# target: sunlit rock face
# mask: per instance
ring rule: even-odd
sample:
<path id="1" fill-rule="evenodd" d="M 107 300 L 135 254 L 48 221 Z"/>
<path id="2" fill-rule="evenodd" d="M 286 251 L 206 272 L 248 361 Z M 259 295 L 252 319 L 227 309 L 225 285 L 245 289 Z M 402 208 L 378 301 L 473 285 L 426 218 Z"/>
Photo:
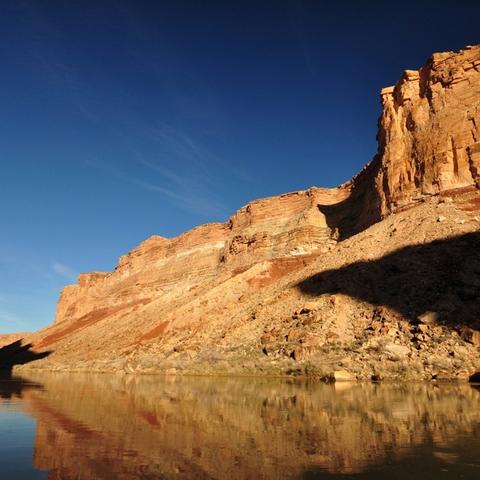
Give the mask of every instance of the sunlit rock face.
<path id="1" fill-rule="evenodd" d="M 396 85 L 381 90 L 382 111 L 378 124 L 378 151 L 371 163 L 345 186 L 350 192 L 350 197 L 340 204 L 322 209 L 329 214 L 329 224 L 336 224 L 344 237 L 360 231 L 390 214 L 423 200 L 427 196 L 461 188 L 478 188 L 480 180 L 480 45 L 456 52 L 435 53 L 420 70 L 406 70 Z"/>
<path id="2" fill-rule="evenodd" d="M 317 250 L 322 245 L 331 241 L 331 230 L 327 224 L 325 216 L 318 208 L 319 203 L 334 204 L 349 194 L 345 189 L 325 189 L 313 188 L 306 191 L 296 192 L 254 201 L 239 210 L 224 224 L 208 224 L 193 229 L 173 239 L 153 236 L 121 258 L 113 272 L 98 272 L 81 274 L 76 285 L 67 286 L 62 292 L 58 303 L 55 324 L 79 321 L 87 324 L 112 315 L 123 314 L 167 295 L 171 302 L 188 294 L 191 290 L 213 281 L 220 275 L 227 275 L 234 271 L 246 270 L 253 264 L 279 257 L 305 255 Z"/>
<path id="3" fill-rule="evenodd" d="M 401 356 L 415 378 L 467 378 L 480 367 L 478 355 L 480 282 L 477 259 L 479 222 L 480 122 L 480 45 L 459 51 L 435 54 L 420 71 L 407 70 L 395 86 L 382 90 L 377 155 L 356 177 L 335 189 L 313 188 L 254 201 L 237 211 L 227 222 L 199 226 L 175 238 L 152 237 L 120 259 L 114 271 L 81 274 L 76 285 L 65 287 L 59 299 L 54 325 L 26 338 L 40 350 L 50 350 L 50 356 L 24 367 L 138 371 L 203 372 L 217 371 L 294 372 L 310 363 L 324 362 L 327 370 L 344 370 L 341 352 L 348 357 L 358 379 L 395 371 L 396 378 L 405 377 L 398 362 L 390 367 L 389 344 L 407 347 Z M 423 255 L 406 248 L 413 245 L 425 245 L 455 236 L 451 245 L 442 243 L 420 276 L 411 265 Z M 448 325 L 414 327 L 418 316 L 432 310 L 440 319 L 449 319 Z M 321 271 L 339 271 L 340 281 L 310 288 L 309 279 L 321 279 Z M 470 258 L 459 254 L 464 248 L 473 253 Z M 451 278 L 440 285 L 434 278 Z M 456 267 L 444 261 L 455 257 Z M 301 316 L 302 309 L 309 311 L 310 318 Z M 357 261 L 355 269 L 344 268 Z M 401 248 L 398 256 L 388 256 Z"/>
<path id="4" fill-rule="evenodd" d="M 0 349 L 4 346 L 8 345 L 22 338 L 26 335 L 28 334 L 24 333 L 14 333 L 12 334 L 0 334 Z"/>
<path id="5" fill-rule="evenodd" d="M 417 199 L 423 195 L 434 194 L 447 190 L 477 185 L 480 181 L 480 45 L 462 50 L 458 53 L 448 52 L 434 54 L 421 70 L 406 70 L 401 80 L 393 87 L 383 89 L 381 93 L 383 110 L 379 123 L 379 159 L 380 167 L 375 181 L 380 197 L 382 215 L 388 213 Z"/>

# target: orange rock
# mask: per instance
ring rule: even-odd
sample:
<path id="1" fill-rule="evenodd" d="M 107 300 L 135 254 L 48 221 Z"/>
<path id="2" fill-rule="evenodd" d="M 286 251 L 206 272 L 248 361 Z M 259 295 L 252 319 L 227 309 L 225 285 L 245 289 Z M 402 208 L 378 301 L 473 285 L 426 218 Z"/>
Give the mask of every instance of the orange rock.
<path id="1" fill-rule="evenodd" d="M 215 349 L 221 344 L 227 349 L 232 345 L 245 352 L 245 345 L 263 345 L 269 341 L 261 332 L 277 326 L 300 305 L 315 312 L 315 318 L 305 330 L 315 329 L 314 345 L 353 343 L 355 321 L 361 322 L 359 328 L 363 333 L 367 325 L 360 319 L 368 317 L 365 305 L 351 301 L 333 289 L 323 297 L 313 298 L 302 292 L 291 293 L 293 286 L 319 271 L 343 267 L 350 262 L 367 262 L 397 248 L 443 238 L 458 232 L 477 231 L 478 227 L 467 214 L 478 211 L 480 204 L 477 188 L 480 184 L 480 45 L 459 51 L 436 54 L 420 70 L 406 70 L 398 83 L 381 91 L 382 110 L 378 134 L 378 152 L 370 163 L 350 181 L 336 188 L 313 188 L 253 201 L 233 214 L 227 222 L 202 225 L 170 239 L 154 235 L 120 259 L 113 272 L 96 272 L 79 275 L 78 284 L 65 287 L 60 295 L 54 325 L 31 336 L 30 341 L 49 348 L 53 354 L 37 362 L 89 362 L 106 356 L 105 369 L 112 368 L 112 359 L 123 358 L 148 343 L 155 359 L 158 353 L 182 355 L 176 345 L 189 344 L 193 353 L 203 349 L 216 358 Z M 408 336 L 408 324 L 400 331 L 377 322 L 372 324 L 373 335 L 389 334 L 400 342 L 400 334 Z M 464 218 L 451 217 L 458 198 L 462 197 Z M 404 358 L 409 348 L 392 344 L 390 351 Z M 428 205 L 429 197 L 437 194 L 453 200 Z M 423 209 L 423 217 L 416 218 L 408 209 L 413 206 Z M 402 216 L 403 223 L 387 218 L 394 213 Z M 289 340 L 299 335 L 286 325 Z M 392 273 L 401 274 L 402 264 Z M 410 217 L 415 227 L 406 227 Z M 469 298 L 477 293 L 474 286 Z"/>

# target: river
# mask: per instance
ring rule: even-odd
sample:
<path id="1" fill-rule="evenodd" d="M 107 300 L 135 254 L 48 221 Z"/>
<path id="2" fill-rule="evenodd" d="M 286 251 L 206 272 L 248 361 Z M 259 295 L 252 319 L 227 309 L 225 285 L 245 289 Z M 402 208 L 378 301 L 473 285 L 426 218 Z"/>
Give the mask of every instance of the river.
<path id="1" fill-rule="evenodd" d="M 345 479 L 480 479 L 480 389 L 470 384 L 361 384 L 339 383 L 331 385 L 274 379 L 242 378 L 174 377 L 92 374 L 38 373 L 25 377 L 1 377 L 0 382 L 0 478 L 20 480 L 25 479 L 75 480 L 92 479 Z"/>

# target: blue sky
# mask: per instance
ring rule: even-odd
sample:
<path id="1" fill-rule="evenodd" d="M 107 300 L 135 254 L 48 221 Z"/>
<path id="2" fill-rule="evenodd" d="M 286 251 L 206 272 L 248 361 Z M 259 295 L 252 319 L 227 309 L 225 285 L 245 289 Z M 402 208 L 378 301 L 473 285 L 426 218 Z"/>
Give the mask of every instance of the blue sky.
<path id="1" fill-rule="evenodd" d="M 479 41 L 480 2 L 406 2 L 236 1 L 62 1 L 0 1 L 0 52 L 2 78 L 0 92 L 0 191 L 1 213 L 0 258 L 0 332 L 36 329 L 52 322 L 58 293 L 65 284 L 72 283 L 79 272 L 111 270 L 122 255 L 152 234 L 172 237 L 198 224 L 224 220 L 249 200 L 313 186 L 334 186 L 347 180 L 371 159 L 376 149 L 375 137 L 379 106 L 379 89 L 395 83 L 405 68 L 419 68 L 433 51 L 456 50 Z"/>

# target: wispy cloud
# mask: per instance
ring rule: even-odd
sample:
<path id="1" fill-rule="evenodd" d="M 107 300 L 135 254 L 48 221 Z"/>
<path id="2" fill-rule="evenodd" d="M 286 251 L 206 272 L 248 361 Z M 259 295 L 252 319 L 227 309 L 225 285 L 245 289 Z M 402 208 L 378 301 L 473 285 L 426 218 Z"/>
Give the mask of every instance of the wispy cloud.
<path id="1" fill-rule="evenodd" d="M 51 273 L 42 265 L 41 265 L 33 258 L 24 251 L 18 251 L 10 246 L 5 244 L 0 244 L 0 268 L 5 271 L 15 272 L 17 274 L 27 275 L 31 278 L 36 277 L 46 280 L 51 280 Z"/>
<path id="2" fill-rule="evenodd" d="M 304 61 L 307 71 L 313 76 L 318 76 L 318 69 L 312 56 L 310 44 L 308 38 L 304 20 L 305 16 L 304 8 L 301 2 L 292 4 L 290 15 L 290 23 L 293 33 L 296 38 L 300 51 L 300 53 Z"/>
<path id="3" fill-rule="evenodd" d="M 185 175 L 174 172 L 161 165 L 144 161 L 137 162 L 151 170 L 155 171 L 157 175 L 152 175 L 152 172 L 145 171 L 142 176 L 140 171 L 137 175 L 131 175 L 128 171 L 96 159 L 86 159 L 85 164 L 97 169 L 103 170 L 123 181 L 142 189 L 160 194 L 167 198 L 171 203 L 186 211 L 208 217 L 213 216 L 227 216 L 229 212 L 225 205 L 217 197 L 204 187 L 204 183 L 200 181 L 187 167 L 184 167 Z"/>
<path id="4" fill-rule="evenodd" d="M 1 322 L 12 323 L 17 323 L 17 319 L 11 314 L 6 312 L 0 312 L 0 320 Z"/>
<path id="5" fill-rule="evenodd" d="M 205 216 L 213 215 L 226 216 L 226 208 L 221 202 L 207 196 L 181 188 L 182 193 L 178 193 L 172 189 L 133 178 L 131 178 L 131 181 L 140 187 L 152 191 L 165 195 L 167 197 L 180 207 L 192 212 Z M 182 180 L 179 182 L 175 182 L 177 186 L 179 186 L 186 181 Z"/>
<path id="6" fill-rule="evenodd" d="M 164 123 L 160 123 L 154 126 L 144 125 L 142 133 L 158 144 L 163 152 L 167 153 L 171 160 L 176 160 L 189 161 L 204 173 L 205 177 L 213 181 L 214 177 L 211 172 L 216 170 L 220 170 L 237 180 L 248 182 L 253 182 L 252 178 L 236 166 L 225 160 L 215 153 L 192 135 L 187 133 L 183 130 Z"/>
<path id="7" fill-rule="evenodd" d="M 7 324 L 9 325 L 9 329 L 13 327 L 23 329 L 27 326 L 26 322 L 19 318 L 15 315 L 9 312 L 5 311 L 0 311 L 0 323 Z"/>
<path id="8" fill-rule="evenodd" d="M 220 159 L 199 141 L 184 131 L 161 122 L 155 126 L 139 123 L 130 126 L 131 130 L 136 132 L 136 138 L 144 137 L 149 143 L 142 142 L 138 147 L 127 140 L 128 135 L 123 135 L 125 150 L 130 156 L 130 164 L 114 165 L 103 161 L 97 158 L 92 158 L 85 161 L 87 165 L 107 171 L 111 174 L 140 188 L 163 195 L 173 204 L 186 211 L 206 217 L 225 217 L 232 211 L 218 195 L 219 171 L 228 169 L 230 174 L 239 179 Z M 148 153 L 144 153 L 146 144 L 148 148 Z"/>
<path id="9" fill-rule="evenodd" d="M 144 126 L 143 133 L 151 140 L 158 144 L 164 154 L 169 156 L 172 161 L 182 160 L 183 164 L 187 162 L 203 173 L 208 177 L 208 171 L 207 164 L 213 162 L 217 161 L 216 156 L 198 142 L 184 132 L 169 125 L 163 123 L 153 127 Z"/>
<path id="10" fill-rule="evenodd" d="M 53 272 L 69 281 L 75 281 L 77 276 L 76 272 L 71 268 L 68 266 L 61 263 L 56 262 L 52 264 L 51 268 Z"/>
<path id="11" fill-rule="evenodd" d="M 207 215 L 225 215 L 227 211 L 226 205 L 218 197 L 218 179 L 215 172 L 222 167 L 221 163 L 213 153 L 201 143 L 183 131 L 165 124 L 147 130 L 148 135 L 158 146 L 159 154 L 154 157 L 143 155 L 138 150 L 134 152 L 136 162 L 147 169 L 149 181 L 135 182 L 140 186 L 164 194 L 180 206 L 198 214 Z"/>
<path id="12" fill-rule="evenodd" d="M 125 32 L 130 40 L 120 45 L 125 66 L 139 72 L 138 78 L 148 77 L 155 87 L 155 96 L 147 99 L 150 104 L 147 109 L 143 82 L 138 84 L 130 78 L 129 83 L 121 76 L 112 76 L 111 71 L 99 62 L 93 74 L 82 69 L 71 59 L 76 47 L 63 41 L 66 33 L 39 4 L 27 1 L 25 7 L 31 32 L 29 55 L 44 80 L 55 86 L 75 114 L 96 127 L 109 137 L 120 152 L 115 163 L 94 159 L 84 163 L 106 171 L 140 188 L 163 195 L 168 201 L 182 209 L 206 217 L 225 217 L 232 211 L 218 192 L 235 183 L 256 181 L 242 172 L 237 163 L 233 164 L 216 154 L 217 140 L 223 141 L 229 137 L 227 111 L 223 108 L 221 95 L 196 70 L 189 58 L 171 44 L 161 28 L 138 13 L 135 6 L 130 4 L 117 8 L 111 27 Z M 52 267 L 51 271 L 70 280 L 73 272 Z M 145 47 L 146 43 L 152 44 L 151 48 Z"/>

